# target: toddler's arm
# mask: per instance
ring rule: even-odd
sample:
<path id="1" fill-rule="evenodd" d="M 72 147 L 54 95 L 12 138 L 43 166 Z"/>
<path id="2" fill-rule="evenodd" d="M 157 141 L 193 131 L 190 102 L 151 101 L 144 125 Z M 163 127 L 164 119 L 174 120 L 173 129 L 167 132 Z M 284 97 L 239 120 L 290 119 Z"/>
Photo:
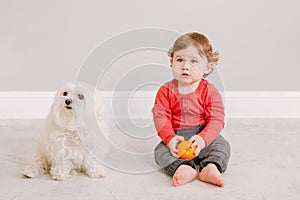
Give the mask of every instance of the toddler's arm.
<path id="1" fill-rule="evenodd" d="M 212 84 L 208 84 L 205 92 L 203 93 L 202 98 L 203 104 L 205 111 L 205 127 L 198 135 L 202 138 L 204 139 L 206 146 L 210 145 L 213 140 L 219 135 L 224 126 L 224 120 L 225 116 L 224 111 L 224 107 L 223 103 L 222 98 L 219 92 Z"/>
<path id="2" fill-rule="evenodd" d="M 169 143 L 176 135 L 173 128 L 171 120 L 172 112 L 170 108 L 170 104 L 168 96 L 168 89 L 166 86 L 162 86 L 158 91 L 156 97 L 154 106 L 152 110 L 155 127 L 157 131 L 158 135 L 167 146 Z"/>

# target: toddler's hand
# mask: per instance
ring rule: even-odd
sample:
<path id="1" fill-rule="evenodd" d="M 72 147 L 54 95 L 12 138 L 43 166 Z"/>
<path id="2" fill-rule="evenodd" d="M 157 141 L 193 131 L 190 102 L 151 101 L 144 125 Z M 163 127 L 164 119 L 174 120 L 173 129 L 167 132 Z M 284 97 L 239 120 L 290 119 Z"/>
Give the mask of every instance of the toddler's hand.
<path id="1" fill-rule="evenodd" d="M 205 149 L 206 144 L 202 137 L 198 135 L 195 135 L 193 136 L 189 139 L 190 140 L 188 141 L 192 143 L 191 148 L 194 148 L 196 145 L 196 150 L 194 152 L 195 155 L 197 156 L 204 147 Z"/>
<path id="2" fill-rule="evenodd" d="M 177 147 L 178 143 L 182 141 L 184 141 L 184 137 L 183 136 L 179 136 L 177 135 L 171 139 L 168 144 L 168 148 L 169 148 L 171 153 L 174 157 L 179 158 Z"/>

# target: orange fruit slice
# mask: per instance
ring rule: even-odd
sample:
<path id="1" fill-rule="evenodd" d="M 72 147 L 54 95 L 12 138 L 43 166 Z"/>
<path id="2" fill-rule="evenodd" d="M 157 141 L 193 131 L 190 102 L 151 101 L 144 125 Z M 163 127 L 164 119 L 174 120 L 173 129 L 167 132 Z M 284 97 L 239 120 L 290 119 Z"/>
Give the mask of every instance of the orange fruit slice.
<path id="1" fill-rule="evenodd" d="M 196 150 L 196 146 L 193 148 L 191 148 L 191 143 L 187 141 L 183 141 L 179 143 L 177 147 L 178 150 L 178 154 L 181 159 L 191 159 L 195 158 L 196 154 L 195 156 L 194 152 Z"/>

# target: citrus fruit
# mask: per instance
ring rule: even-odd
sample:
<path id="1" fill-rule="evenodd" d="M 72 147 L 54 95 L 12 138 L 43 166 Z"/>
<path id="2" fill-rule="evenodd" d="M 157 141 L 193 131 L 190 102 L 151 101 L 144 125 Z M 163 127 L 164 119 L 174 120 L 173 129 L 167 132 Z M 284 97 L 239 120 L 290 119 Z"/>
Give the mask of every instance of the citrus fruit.
<path id="1" fill-rule="evenodd" d="M 196 155 L 194 153 L 195 149 L 196 151 L 196 146 L 193 148 L 191 148 L 191 143 L 187 141 L 183 141 L 179 143 L 177 147 L 178 151 L 178 154 L 181 159 L 193 159 Z"/>

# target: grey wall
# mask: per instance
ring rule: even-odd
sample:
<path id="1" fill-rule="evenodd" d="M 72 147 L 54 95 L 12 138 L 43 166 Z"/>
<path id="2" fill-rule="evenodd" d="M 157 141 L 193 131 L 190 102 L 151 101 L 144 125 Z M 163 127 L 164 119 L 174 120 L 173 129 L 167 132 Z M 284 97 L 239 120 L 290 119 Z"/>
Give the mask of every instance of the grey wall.
<path id="1" fill-rule="evenodd" d="M 83 61 L 96 46 L 115 35 L 128 30 L 145 27 L 158 27 L 175 30 L 182 33 L 196 31 L 206 34 L 219 52 L 221 57 L 218 67 L 224 82 L 225 89 L 229 91 L 250 90 L 260 91 L 265 90 L 278 91 L 282 90 L 293 91 L 300 91 L 300 85 L 299 75 L 300 29 L 299 23 L 300 17 L 300 1 L 296 0 L 250 0 L 246 1 L 234 0 L 218 0 L 206 1 L 194 0 L 184 1 L 180 0 L 122 1 L 80 1 L 70 0 L 66 1 L 54 0 L 43 1 L 37 0 L 0 0 L 0 70 L 0 91 L 31 91 L 54 90 L 63 83 L 74 79 Z M 164 55 L 157 58 L 168 66 L 168 57 Z"/>

